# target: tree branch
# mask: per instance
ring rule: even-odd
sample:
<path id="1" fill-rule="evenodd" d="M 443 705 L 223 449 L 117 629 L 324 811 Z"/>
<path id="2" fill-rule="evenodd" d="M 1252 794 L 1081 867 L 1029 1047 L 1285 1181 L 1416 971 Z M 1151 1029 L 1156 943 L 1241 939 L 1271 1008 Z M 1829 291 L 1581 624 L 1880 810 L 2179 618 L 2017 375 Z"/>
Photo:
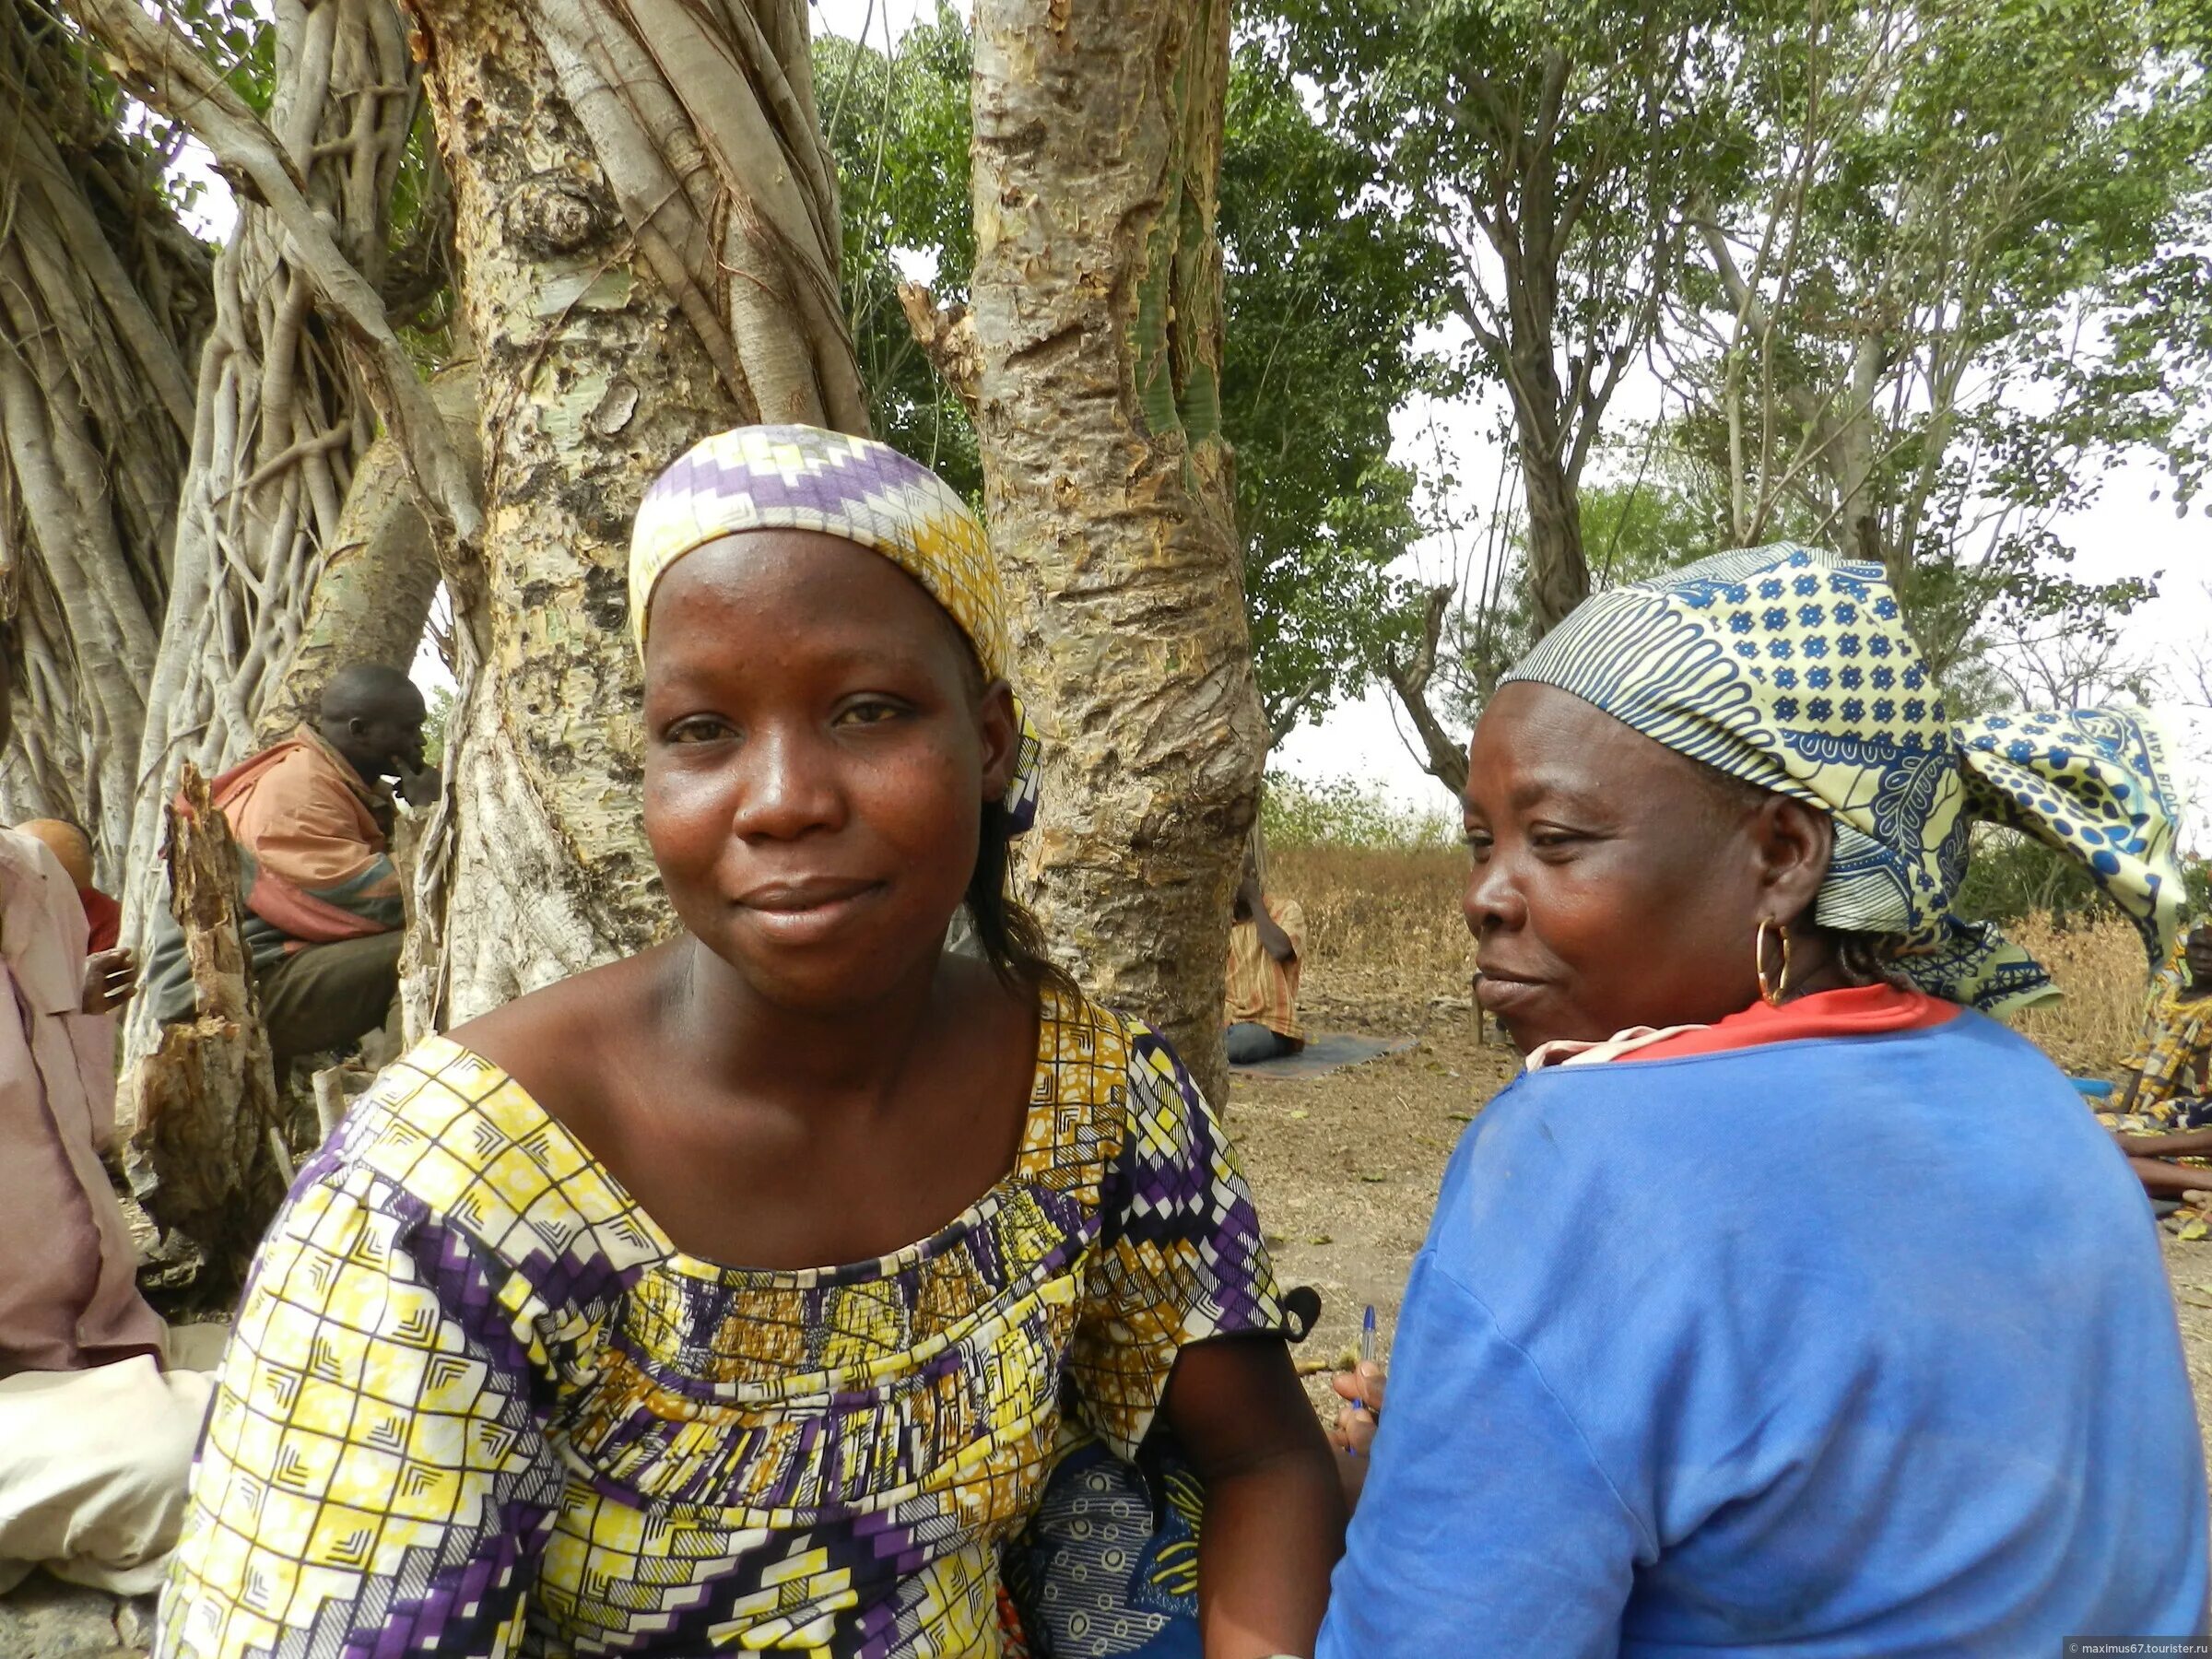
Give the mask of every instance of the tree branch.
<path id="1" fill-rule="evenodd" d="M 1326 668 L 1316 671 L 1302 687 L 1275 708 L 1267 711 L 1270 726 L 1270 747 L 1279 744 L 1296 728 L 1311 707 L 1327 689 L 1331 676 Z"/>
<path id="2" fill-rule="evenodd" d="M 427 514 L 446 537 L 473 545 L 481 533 L 480 483 L 457 453 L 408 354 L 393 329 L 377 291 L 343 253 L 324 219 L 316 213 L 274 135 L 182 32 L 150 16 L 133 0 L 75 0 L 75 12 L 105 50 L 114 74 L 136 97 L 197 135 L 225 167 L 270 208 L 286 229 L 298 265 L 332 314 L 359 342 L 370 371 L 366 378 L 386 423 L 400 440 Z"/>
<path id="3" fill-rule="evenodd" d="M 1464 747 L 1452 739 L 1426 700 L 1426 689 L 1434 674 L 1443 624 L 1455 593 L 1450 585 L 1440 585 L 1428 590 L 1420 641 L 1409 661 L 1400 662 L 1394 654 L 1384 660 L 1384 675 L 1415 726 L 1426 751 L 1425 769 L 1457 794 L 1464 792 L 1467 782 L 1467 763 Z"/>
<path id="4" fill-rule="evenodd" d="M 982 362 L 971 313 L 964 304 L 941 309 L 925 285 L 901 281 L 897 289 L 899 300 L 915 340 L 938 373 L 961 400 L 972 420 L 978 409 L 977 379 Z"/>

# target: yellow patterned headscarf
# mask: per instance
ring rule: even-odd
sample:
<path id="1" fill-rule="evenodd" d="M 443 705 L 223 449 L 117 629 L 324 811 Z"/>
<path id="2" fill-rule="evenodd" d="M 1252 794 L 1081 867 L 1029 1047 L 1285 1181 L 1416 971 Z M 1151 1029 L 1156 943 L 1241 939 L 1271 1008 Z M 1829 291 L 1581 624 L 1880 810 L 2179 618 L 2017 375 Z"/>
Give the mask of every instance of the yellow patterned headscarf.
<path id="1" fill-rule="evenodd" d="M 1991 926 L 1953 913 L 1977 819 L 2012 826 L 2077 860 L 2140 929 L 2154 968 L 2171 946 L 2183 899 L 2163 738 L 2138 711 L 2107 710 L 2001 715 L 1954 725 L 1909 633 L 1882 568 L 1784 543 L 1716 555 L 1669 575 L 1596 594 L 1575 610 L 1504 677 L 1567 689 L 1660 743 L 1739 780 L 1826 808 L 1837 826 L 1831 870 L 1815 902 L 1815 920 L 1828 928 L 1885 935 L 1897 946 L 1896 966 L 1928 992 L 1997 1013 L 2055 994 L 2044 970 Z"/>
<path id="2" fill-rule="evenodd" d="M 659 581 L 679 559 L 712 541 L 750 530 L 788 527 L 820 532 L 882 554 L 921 584 L 961 628 L 988 677 L 1013 679 L 1001 586 L 984 530 L 957 492 L 926 468 L 878 441 L 805 426 L 784 425 L 737 428 L 702 440 L 666 469 L 646 491 L 633 524 L 629 584 L 632 629 L 643 653 L 652 596 Z M 1016 699 L 1022 738 L 1016 776 L 1006 800 L 1015 834 L 1028 827 L 1036 806 L 1041 746 Z"/>

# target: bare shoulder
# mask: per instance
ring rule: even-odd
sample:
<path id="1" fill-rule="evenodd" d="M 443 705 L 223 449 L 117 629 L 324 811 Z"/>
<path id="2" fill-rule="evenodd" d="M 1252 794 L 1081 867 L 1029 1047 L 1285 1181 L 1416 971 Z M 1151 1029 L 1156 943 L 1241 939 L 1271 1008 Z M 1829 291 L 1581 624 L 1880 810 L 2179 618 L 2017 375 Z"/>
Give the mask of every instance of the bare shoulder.
<path id="1" fill-rule="evenodd" d="M 598 1082 L 619 1066 L 622 1055 L 640 1041 L 659 1004 L 665 971 L 665 947 L 587 971 L 523 996 L 452 1030 L 450 1039 L 501 1069 L 555 1117 L 566 1117 L 563 1107 L 571 1100 L 595 1093 Z"/>

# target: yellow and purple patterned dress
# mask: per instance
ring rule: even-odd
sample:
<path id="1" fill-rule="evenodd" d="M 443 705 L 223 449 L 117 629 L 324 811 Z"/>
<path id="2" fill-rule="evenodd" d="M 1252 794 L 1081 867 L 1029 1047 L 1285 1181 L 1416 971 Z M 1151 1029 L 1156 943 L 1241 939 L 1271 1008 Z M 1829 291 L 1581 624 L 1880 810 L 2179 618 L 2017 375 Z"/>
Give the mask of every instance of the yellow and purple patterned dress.
<path id="1" fill-rule="evenodd" d="M 735 1269 L 688 1257 L 510 1077 L 450 1041 L 433 1038 L 390 1068 L 300 1181 L 256 1261 L 194 1477 L 191 1512 L 162 1608 L 158 1652 L 168 1659 L 265 1654 L 328 1656 L 771 1653 L 879 1659 L 998 1654 L 999 1548 L 1025 1521 L 1065 1431 L 1086 1426 L 1126 1456 L 1145 1436 L 1181 1346 L 1220 1334 L 1280 1328 L 1276 1291 L 1248 1190 L 1213 1115 L 1163 1041 L 1141 1024 L 1046 994 L 1030 1112 L 1014 1170 L 931 1238 L 879 1260 L 808 1272 Z"/>

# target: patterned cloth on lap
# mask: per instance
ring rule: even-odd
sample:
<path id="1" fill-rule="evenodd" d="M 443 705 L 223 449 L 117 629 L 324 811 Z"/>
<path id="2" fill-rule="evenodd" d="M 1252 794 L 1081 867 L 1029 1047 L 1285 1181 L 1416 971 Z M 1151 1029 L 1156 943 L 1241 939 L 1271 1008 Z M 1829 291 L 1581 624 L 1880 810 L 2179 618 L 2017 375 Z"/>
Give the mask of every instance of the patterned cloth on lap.
<path id="1" fill-rule="evenodd" d="M 255 1265 L 201 1453 L 187 1534 L 164 1606 L 159 1652 L 171 1659 L 252 1654 L 702 1653 L 722 1649 L 880 1659 L 999 1653 L 999 1551 L 1032 1508 L 1064 1434 L 1088 1429 L 1126 1457 L 1146 1436 L 1181 1345 L 1218 1334 L 1279 1327 L 1275 1288 L 1246 1186 L 1209 1111 L 1158 1036 L 1093 1006 L 1046 997 L 1034 1097 L 1015 1171 L 933 1238 L 881 1260 L 806 1273 L 729 1269 L 681 1254 L 599 1165 L 504 1074 L 448 1041 L 431 1040 L 393 1067 L 302 1177 Z"/>

